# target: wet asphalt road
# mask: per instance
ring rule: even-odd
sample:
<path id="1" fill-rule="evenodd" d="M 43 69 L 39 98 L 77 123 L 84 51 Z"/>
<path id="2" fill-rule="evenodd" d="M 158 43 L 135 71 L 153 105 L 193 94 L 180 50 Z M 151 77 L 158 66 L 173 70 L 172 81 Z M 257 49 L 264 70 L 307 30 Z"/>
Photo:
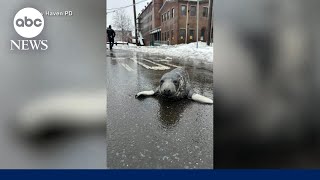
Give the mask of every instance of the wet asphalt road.
<path id="1" fill-rule="evenodd" d="M 180 60 L 175 59 L 169 60 L 162 56 L 157 56 L 115 49 L 111 52 L 107 50 L 106 67 L 107 89 L 107 164 L 108 168 L 213 168 L 213 105 L 207 105 L 194 102 L 190 100 L 172 101 L 165 100 L 157 97 L 150 97 L 139 99 L 135 99 L 135 94 L 140 91 L 155 89 L 158 85 L 160 79 L 163 74 L 171 70 L 176 66 L 185 66 L 190 76 L 191 83 L 197 92 L 212 99 L 213 97 L 213 75 L 212 71 L 206 70 Z M 171 67 L 167 70 L 155 70 L 147 68 L 165 67 Z"/>

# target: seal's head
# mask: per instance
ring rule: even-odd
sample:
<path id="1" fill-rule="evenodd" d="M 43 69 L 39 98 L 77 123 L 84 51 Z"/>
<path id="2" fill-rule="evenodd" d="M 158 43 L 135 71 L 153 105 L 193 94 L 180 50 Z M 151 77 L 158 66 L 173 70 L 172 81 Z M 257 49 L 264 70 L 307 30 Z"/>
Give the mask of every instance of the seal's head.
<path id="1" fill-rule="evenodd" d="M 183 86 L 184 82 L 183 78 L 180 73 L 176 72 L 170 72 L 163 75 L 160 81 L 160 86 L 159 91 L 161 95 L 168 97 L 175 97 L 179 96 L 180 91 L 182 86 Z"/>

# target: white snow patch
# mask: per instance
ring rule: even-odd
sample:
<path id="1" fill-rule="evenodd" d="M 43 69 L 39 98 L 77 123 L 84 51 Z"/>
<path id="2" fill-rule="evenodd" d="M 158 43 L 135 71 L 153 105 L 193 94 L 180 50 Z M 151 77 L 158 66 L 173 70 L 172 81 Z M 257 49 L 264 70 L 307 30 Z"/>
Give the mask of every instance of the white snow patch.
<path id="1" fill-rule="evenodd" d="M 214 56 L 213 48 L 214 50 L 213 45 L 209 46 L 208 46 L 203 42 L 199 42 L 198 45 L 198 49 L 195 41 L 192 43 L 186 44 L 172 45 L 150 46 L 137 46 L 132 44 L 126 45 L 122 45 L 114 46 L 114 49 L 122 49 L 139 52 L 143 52 L 153 54 L 168 56 L 166 59 L 173 59 L 170 57 L 178 57 L 182 59 L 189 60 L 198 60 L 206 62 L 213 62 L 213 54 Z"/>

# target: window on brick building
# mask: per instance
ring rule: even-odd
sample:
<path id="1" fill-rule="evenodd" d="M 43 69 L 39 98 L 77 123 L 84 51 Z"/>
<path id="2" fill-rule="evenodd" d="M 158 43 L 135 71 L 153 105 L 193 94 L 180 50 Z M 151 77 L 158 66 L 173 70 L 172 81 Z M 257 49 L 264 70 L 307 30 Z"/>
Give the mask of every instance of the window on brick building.
<path id="1" fill-rule="evenodd" d="M 191 30 L 190 28 L 189 36 L 189 40 L 193 40 L 192 41 L 195 39 L 194 34 L 194 30 Z"/>
<path id="2" fill-rule="evenodd" d="M 174 37 L 174 32 L 175 31 L 171 30 L 171 38 L 173 41 Z"/>
<path id="3" fill-rule="evenodd" d="M 202 41 L 206 40 L 204 39 L 205 35 L 205 29 L 204 26 L 201 30 L 201 34 L 200 39 Z"/>
<path id="4" fill-rule="evenodd" d="M 208 7 L 203 7 L 203 17 L 208 17 Z"/>
<path id="5" fill-rule="evenodd" d="M 170 15 L 169 11 L 165 14 L 167 14 L 167 19 L 169 20 L 170 19 Z"/>
<path id="6" fill-rule="evenodd" d="M 171 13 L 171 18 L 174 18 L 174 8 L 172 8 Z"/>
<path id="7" fill-rule="evenodd" d="M 179 32 L 179 38 L 180 40 L 184 40 L 186 35 L 186 30 L 184 29 L 180 29 Z"/>
<path id="8" fill-rule="evenodd" d="M 190 12 L 190 16 L 196 16 L 196 6 L 191 6 Z"/>
<path id="9" fill-rule="evenodd" d="M 186 16 L 186 5 L 181 5 L 181 14 L 182 16 Z"/>

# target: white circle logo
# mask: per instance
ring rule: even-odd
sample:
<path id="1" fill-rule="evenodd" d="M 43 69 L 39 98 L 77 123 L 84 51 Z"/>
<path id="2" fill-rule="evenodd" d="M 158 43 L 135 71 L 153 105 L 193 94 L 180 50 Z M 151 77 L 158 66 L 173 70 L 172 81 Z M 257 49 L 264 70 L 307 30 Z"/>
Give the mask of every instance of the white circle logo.
<path id="1" fill-rule="evenodd" d="M 32 38 L 38 36 L 42 31 L 44 27 L 44 19 L 41 13 L 37 10 L 33 8 L 28 7 L 22 9 L 15 15 L 13 23 L 16 31 L 19 35 L 25 38 Z"/>

